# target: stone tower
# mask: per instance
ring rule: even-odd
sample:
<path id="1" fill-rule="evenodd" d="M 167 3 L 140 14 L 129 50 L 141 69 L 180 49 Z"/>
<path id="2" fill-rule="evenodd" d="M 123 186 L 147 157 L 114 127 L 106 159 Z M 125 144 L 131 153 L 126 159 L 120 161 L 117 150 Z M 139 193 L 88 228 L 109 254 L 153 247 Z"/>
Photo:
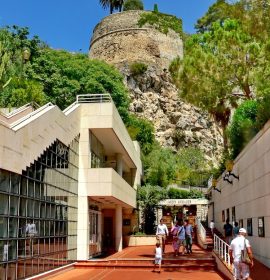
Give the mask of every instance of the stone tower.
<path id="1" fill-rule="evenodd" d="M 146 25 L 142 27 L 137 26 L 141 15 L 144 11 L 125 11 L 127 12 L 117 13 L 106 17 L 95 27 L 91 41 L 89 55 L 90 58 L 100 59 L 116 66 L 124 75 L 126 84 L 129 89 L 131 100 L 130 110 L 138 115 L 151 121 L 154 125 L 156 138 L 162 146 L 171 147 L 176 150 L 181 147 L 193 146 L 201 149 L 204 153 L 206 158 L 215 162 L 219 159 L 222 149 L 222 137 L 219 129 L 207 113 L 202 111 L 194 106 L 185 102 L 179 98 L 178 91 L 173 84 L 168 70 L 170 64 L 174 58 L 183 56 L 183 41 L 175 31 L 169 30 L 168 34 L 163 34 L 151 25 Z M 129 67 L 136 62 L 141 62 L 148 66 L 146 72 L 140 75 L 133 75 Z"/>

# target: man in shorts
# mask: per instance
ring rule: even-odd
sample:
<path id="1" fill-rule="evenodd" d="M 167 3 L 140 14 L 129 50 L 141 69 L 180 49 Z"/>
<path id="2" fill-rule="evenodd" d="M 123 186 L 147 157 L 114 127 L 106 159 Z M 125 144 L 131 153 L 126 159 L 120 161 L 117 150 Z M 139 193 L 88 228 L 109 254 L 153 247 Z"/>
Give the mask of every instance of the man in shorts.
<path id="1" fill-rule="evenodd" d="M 168 236 L 168 229 L 166 225 L 166 224 L 163 223 L 163 218 L 162 220 L 161 218 L 160 223 L 157 227 L 156 234 L 157 241 L 162 245 L 162 251 L 164 255 L 165 252 L 165 246 L 166 236 Z"/>
<path id="2" fill-rule="evenodd" d="M 229 253 L 231 260 L 231 261 L 234 265 L 234 280 L 246 280 L 249 278 L 250 272 L 250 267 L 252 268 L 254 264 L 253 263 L 253 256 L 251 247 L 249 241 L 245 238 L 246 234 L 246 230 L 244 228 L 240 228 L 238 236 L 232 240 L 232 241 L 229 248 Z M 242 258 L 243 252 L 246 250 L 250 260 L 250 264 L 245 263 Z"/>

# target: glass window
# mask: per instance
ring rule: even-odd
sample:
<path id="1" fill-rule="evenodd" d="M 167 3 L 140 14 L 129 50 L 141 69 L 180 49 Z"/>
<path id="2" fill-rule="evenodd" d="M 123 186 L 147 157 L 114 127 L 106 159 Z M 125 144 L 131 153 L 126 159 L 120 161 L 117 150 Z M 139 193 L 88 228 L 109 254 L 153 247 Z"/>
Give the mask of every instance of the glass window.
<path id="1" fill-rule="evenodd" d="M 20 198 L 20 206 L 19 210 L 20 216 L 26 216 L 26 199 L 24 198 Z"/>
<path id="2" fill-rule="evenodd" d="M 16 218 L 9 218 L 9 237 L 13 237 L 14 238 L 18 236 L 18 219 Z"/>
<path id="3" fill-rule="evenodd" d="M 0 217 L 0 238 L 6 238 L 7 236 L 7 230 L 8 226 L 6 225 L 8 225 L 7 220 L 7 218 Z"/>
<path id="4" fill-rule="evenodd" d="M 20 176 L 20 175 L 12 173 L 11 176 L 11 193 L 13 193 L 18 194 L 19 192 Z"/>
<path id="5" fill-rule="evenodd" d="M 40 182 L 35 182 L 35 198 L 38 198 L 39 200 L 40 196 L 40 190 L 41 186 L 40 188 Z"/>
<path id="6" fill-rule="evenodd" d="M 26 241 L 25 239 L 21 239 L 19 240 L 18 241 L 18 258 L 25 258 L 26 254 Z"/>
<path id="7" fill-rule="evenodd" d="M 248 218 L 247 221 L 247 232 L 248 236 L 252 236 L 253 234 L 252 222 L 252 218 Z"/>
<path id="8" fill-rule="evenodd" d="M 8 264 L 8 268 L 7 273 L 8 271 L 7 279 L 13 280 L 16 279 L 16 274 L 17 266 L 15 262 L 14 263 L 10 263 Z"/>
<path id="9" fill-rule="evenodd" d="M 258 236 L 261 237 L 265 237 L 265 230 L 264 221 L 264 217 L 259 217 L 258 220 Z"/>
<path id="10" fill-rule="evenodd" d="M 21 218 L 23 219 L 19 219 L 19 237 L 25 237 L 26 235 L 26 226 L 27 222 L 25 218 Z"/>
<path id="11" fill-rule="evenodd" d="M 8 202 L 9 198 L 8 195 L 2 194 L 0 192 L 0 214 L 4 215 L 8 215 Z"/>
<path id="12" fill-rule="evenodd" d="M 10 182 L 10 176 L 9 172 L 4 170 L 0 170 L 0 191 L 9 192 Z"/>
<path id="13" fill-rule="evenodd" d="M 230 211 L 229 207 L 226 211 L 226 220 L 229 220 L 230 222 Z"/>
<path id="14" fill-rule="evenodd" d="M 34 197 L 34 181 L 30 179 L 28 179 L 28 196 L 33 197 Z"/>
<path id="15" fill-rule="evenodd" d="M 34 217 L 34 201 L 30 199 L 28 199 L 27 202 L 27 217 L 32 217 L 30 218 Z"/>
<path id="16" fill-rule="evenodd" d="M 235 222 L 236 221 L 235 208 L 236 207 L 232 207 L 232 221 Z"/>
<path id="17" fill-rule="evenodd" d="M 17 259 L 17 240 L 10 240 L 8 244 L 8 258 L 9 260 L 13 260 Z"/>
<path id="18" fill-rule="evenodd" d="M 10 196 L 10 215 L 18 215 L 18 208 L 19 202 L 19 198 L 15 196 Z"/>
<path id="19" fill-rule="evenodd" d="M 20 190 L 21 188 L 20 193 L 22 195 L 27 196 L 27 178 L 23 177 L 22 176 L 21 181 Z"/>

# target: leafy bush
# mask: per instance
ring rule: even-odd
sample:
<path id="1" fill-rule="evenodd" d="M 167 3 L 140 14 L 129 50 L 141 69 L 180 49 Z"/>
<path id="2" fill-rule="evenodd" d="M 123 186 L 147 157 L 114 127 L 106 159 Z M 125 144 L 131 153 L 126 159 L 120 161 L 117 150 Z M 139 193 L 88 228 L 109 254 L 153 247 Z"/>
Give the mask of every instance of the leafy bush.
<path id="1" fill-rule="evenodd" d="M 142 211 L 143 227 L 142 227 L 145 233 L 148 234 L 153 234 L 155 225 L 156 218 L 155 214 L 156 206 L 160 201 L 166 197 L 166 190 L 157 186 L 147 185 L 145 186 L 139 186 L 137 190 L 137 199 L 138 205 Z"/>
<path id="2" fill-rule="evenodd" d="M 144 10 L 144 6 L 142 1 L 140 0 L 127 0 L 124 2 L 123 11 L 134 10 Z"/>
<path id="3" fill-rule="evenodd" d="M 232 121 L 228 129 L 228 135 L 232 152 L 232 157 L 235 158 L 258 131 L 255 126 L 258 109 L 258 102 L 255 100 L 249 100 L 242 103 L 236 110 L 233 116 Z"/>
<path id="4" fill-rule="evenodd" d="M 136 62 L 132 64 L 131 63 L 130 68 L 131 74 L 135 76 L 138 75 L 144 74 L 147 70 L 147 65 L 143 64 L 145 63 L 138 62 Z"/>
<path id="5" fill-rule="evenodd" d="M 171 149 L 167 148 L 163 148 L 158 145 L 156 145 L 150 153 L 146 156 L 144 160 L 145 174 L 145 181 L 152 185 L 157 185 L 165 188 L 166 187 L 175 180 L 177 172 L 177 163 L 176 165 L 177 160 L 176 156 Z"/>
<path id="6" fill-rule="evenodd" d="M 135 115 L 130 114 L 129 119 L 127 123 L 127 129 L 132 139 L 138 141 L 140 144 L 141 149 L 144 154 L 147 155 L 153 148 L 154 143 L 155 139 L 154 134 L 154 128 L 152 124 L 148 121 L 142 118 L 140 118 Z"/>
<path id="7" fill-rule="evenodd" d="M 140 17 L 140 18 L 138 22 L 139 27 L 141 27 L 147 24 L 151 25 L 162 33 L 166 34 L 168 33 L 170 29 L 174 31 L 182 37 L 183 33 L 182 26 L 182 20 L 180 19 L 175 16 L 165 14 L 158 12 L 155 11 L 151 12 L 143 13 Z"/>
<path id="8" fill-rule="evenodd" d="M 184 199 L 191 198 L 189 199 L 199 198 L 203 198 L 204 196 L 202 192 L 198 190 L 194 189 L 190 190 L 191 191 L 185 190 L 183 190 L 174 188 L 170 188 L 167 193 L 168 198 L 173 199 Z"/>
<path id="9" fill-rule="evenodd" d="M 158 12 L 158 5 L 156 4 L 154 4 L 154 10 L 152 11 L 157 12 Z"/>

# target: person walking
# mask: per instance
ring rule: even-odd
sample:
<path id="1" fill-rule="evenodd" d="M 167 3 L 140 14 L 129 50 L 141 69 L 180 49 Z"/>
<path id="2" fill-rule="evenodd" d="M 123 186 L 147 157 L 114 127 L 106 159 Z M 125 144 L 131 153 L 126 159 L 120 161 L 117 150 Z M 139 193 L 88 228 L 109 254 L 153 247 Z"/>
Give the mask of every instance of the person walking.
<path id="1" fill-rule="evenodd" d="M 185 231 L 185 240 L 186 250 L 187 254 L 193 253 L 192 252 L 192 241 L 193 229 L 191 223 L 190 225 L 188 219 L 186 219 L 184 223 Z"/>
<path id="2" fill-rule="evenodd" d="M 237 237 L 239 233 L 239 229 L 238 222 L 236 222 L 234 223 L 233 232 L 233 238 Z"/>
<path id="3" fill-rule="evenodd" d="M 214 231 L 215 225 L 214 220 L 211 220 L 210 225 L 209 223 L 209 228 L 211 229 L 212 237 L 214 235 Z"/>
<path id="4" fill-rule="evenodd" d="M 162 250 L 160 246 L 160 243 L 156 243 L 155 254 L 154 267 L 152 271 L 155 272 L 156 267 L 158 264 L 159 268 L 158 273 L 161 273 L 161 269 L 162 257 Z"/>
<path id="5" fill-rule="evenodd" d="M 166 225 L 166 224 L 163 223 L 163 218 L 162 220 L 161 218 L 160 223 L 157 227 L 156 233 L 156 237 L 158 241 L 162 246 L 162 251 L 164 255 L 165 252 L 165 244 L 166 238 L 168 235 L 168 229 Z"/>
<path id="6" fill-rule="evenodd" d="M 223 229 L 224 227 L 224 230 L 225 240 L 227 244 L 231 244 L 230 243 L 232 239 L 233 226 L 229 223 L 229 219 L 226 220 L 226 225 L 225 223 Z"/>
<path id="7" fill-rule="evenodd" d="M 248 239 L 246 239 L 246 233 L 247 233 L 245 228 L 239 228 L 239 233 L 237 237 L 233 239 L 230 245 L 229 250 L 230 259 L 234 266 L 234 280 L 246 280 L 249 278 L 250 272 L 250 268 L 252 268 L 254 264 L 253 261 L 253 255 L 252 251 L 251 246 Z M 246 254 L 249 258 L 249 261 L 247 262 Z"/>
<path id="8" fill-rule="evenodd" d="M 185 253 L 185 228 L 183 224 L 183 220 L 180 220 L 179 223 L 179 227 L 177 235 L 178 237 L 178 243 L 179 249 L 180 251 L 182 247 L 182 251 L 180 252 L 183 256 Z"/>
<path id="9" fill-rule="evenodd" d="M 172 245 L 175 257 L 176 256 L 178 256 L 179 247 L 178 242 L 178 238 L 177 234 L 179 229 L 179 224 L 178 219 L 173 226 L 172 225 L 171 232 L 173 240 L 172 241 Z"/>

